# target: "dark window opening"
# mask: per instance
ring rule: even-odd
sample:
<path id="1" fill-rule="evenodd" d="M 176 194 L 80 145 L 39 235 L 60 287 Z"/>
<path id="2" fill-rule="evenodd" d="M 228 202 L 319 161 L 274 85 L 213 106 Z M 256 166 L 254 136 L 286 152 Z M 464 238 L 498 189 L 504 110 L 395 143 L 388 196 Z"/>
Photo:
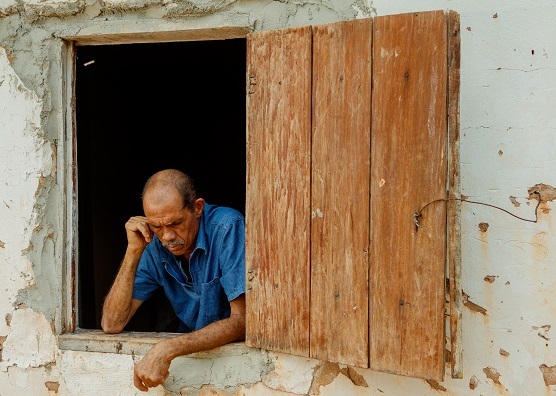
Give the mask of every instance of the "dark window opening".
<path id="1" fill-rule="evenodd" d="M 196 183 L 199 194 L 209 203 L 234 207 L 244 214 L 245 208 L 245 143 L 246 100 L 245 95 L 246 39 L 229 40 L 95 46 L 78 46 L 76 70 L 76 121 L 78 216 L 78 328 L 100 329 L 102 304 L 118 270 L 126 248 L 125 222 L 133 215 L 143 215 L 140 194 L 144 183 L 151 174 L 165 168 L 176 168 L 190 174 Z M 167 317 L 168 302 L 162 292 L 157 297 L 145 302 L 126 327 L 125 331 L 172 331 L 173 312 Z"/>

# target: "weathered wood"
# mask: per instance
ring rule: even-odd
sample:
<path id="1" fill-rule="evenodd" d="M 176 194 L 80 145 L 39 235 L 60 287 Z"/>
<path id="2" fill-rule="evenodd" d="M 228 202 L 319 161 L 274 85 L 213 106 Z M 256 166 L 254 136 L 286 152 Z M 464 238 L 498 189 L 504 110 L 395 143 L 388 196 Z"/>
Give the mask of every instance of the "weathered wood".
<path id="1" fill-rule="evenodd" d="M 76 318 L 78 302 L 77 295 L 77 282 L 79 278 L 77 262 L 78 258 L 78 240 L 77 236 L 78 224 L 77 179 L 77 168 L 76 164 L 77 150 L 76 109 L 75 105 L 76 53 L 75 45 L 69 43 L 63 52 L 64 78 L 62 79 L 64 100 L 66 104 L 64 122 L 65 136 L 57 148 L 59 156 L 62 160 L 59 164 L 73 164 L 68 172 L 57 172 L 59 183 L 64 193 L 62 197 L 63 205 L 65 226 L 62 230 L 64 239 L 66 242 L 63 251 L 62 282 L 62 310 L 61 314 L 62 324 L 62 332 L 73 332 L 76 328 Z M 62 165 L 58 166 L 63 169 Z"/>
<path id="2" fill-rule="evenodd" d="M 447 146 L 447 19 L 443 11 L 426 12 L 376 17 L 374 21 L 374 36 L 371 156 L 371 243 L 370 290 L 370 367 L 376 370 L 442 381 L 444 372 L 444 304 L 446 253 L 446 205 L 442 202 L 428 206 L 423 213 L 418 231 L 414 225 L 414 214 L 429 202 L 439 198 L 446 198 Z"/>
<path id="3" fill-rule="evenodd" d="M 93 26 L 91 29 L 99 32 L 82 32 L 78 35 L 64 36 L 64 40 L 75 41 L 76 45 L 105 45 L 118 44 L 141 43 L 169 42 L 186 41 L 213 40 L 219 40 L 245 37 L 251 30 L 249 27 L 225 27 L 164 31 L 156 30 L 158 26 L 153 31 L 126 31 L 126 33 L 112 33 L 114 34 L 101 33 L 106 30 L 100 26 Z M 137 25 L 137 29 L 144 29 L 144 26 Z"/>
<path id="4" fill-rule="evenodd" d="M 296 28 L 250 34 L 247 38 L 248 81 L 247 112 L 247 152 L 246 251 L 248 288 L 247 297 L 247 345 L 305 356 L 309 355 L 310 229 L 310 152 L 311 130 L 311 27 Z"/>
<path id="5" fill-rule="evenodd" d="M 463 304 L 461 284 L 461 202 L 456 200 L 450 200 L 447 207 L 448 235 L 448 266 L 450 293 L 450 336 L 451 358 L 451 372 L 452 378 L 463 378 L 462 324 L 462 310 Z M 460 165 L 459 146 L 459 103 L 460 81 L 460 23 L 459 14 L 451 10 L 448 15 L 448 66 L 449 70 L 448 79 L 448 127 L 449 131 L 448 160 L 448 194 L 449 199 L 460 198 L 461 192 L 459 163 Z"/>
<path id="6" fill-rule="evenodd" d="M 370 124 L 372 25 L 372 19 L 362 19 L 354 21 L 315 26 L 313 34 L 313 80 L 312 199 L 311 248 L 311 357 L 368 368 L 368 274 L 370 151 Z"/>
<path id="7" fill-rule="evenodd" d="M 124 332 L 117 334 L 107 334 L 100 330 L 87 330 L 79 329 L 71 334 L 63 334 L 59 335 L 59 344 L 61 350 L 68 350 L 88 352 L 98 352 L 137 355 L 144 355 L 158 342 L 162 339 L 173 338 L 184 334 L 180 333 Z M 248 349 L 243 342 L 239 342 L 229 344 L 209 350 L 186 355 L 187 357 L 208 358 L 222 356 L 235 356 L 247 353 Z"/>

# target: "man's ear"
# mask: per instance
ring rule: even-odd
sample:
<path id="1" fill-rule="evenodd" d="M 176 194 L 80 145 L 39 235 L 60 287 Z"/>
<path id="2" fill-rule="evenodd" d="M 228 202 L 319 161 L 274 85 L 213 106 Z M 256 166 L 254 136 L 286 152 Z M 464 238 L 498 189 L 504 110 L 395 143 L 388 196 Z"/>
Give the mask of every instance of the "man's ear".
<path id="1" fill-rule="evenodd" d="M 205 202 L 203 198 L 198 198 L 195 202 L 195 211 L 196 217 L 200 217 L 200 216 L 204 209 L 204 206 Z"/>

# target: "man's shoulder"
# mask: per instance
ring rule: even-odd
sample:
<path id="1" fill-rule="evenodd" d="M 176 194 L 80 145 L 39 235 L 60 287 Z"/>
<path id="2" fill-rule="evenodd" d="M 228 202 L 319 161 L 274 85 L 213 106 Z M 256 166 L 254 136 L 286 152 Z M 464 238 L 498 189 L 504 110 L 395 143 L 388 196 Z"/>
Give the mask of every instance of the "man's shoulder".
<path id="1" fill-rule="evenodd" d="M 204 217 L 206 222 L 212 224 L 227 224 L 232 223 L 238 221 L 244 221 L 244 216 L 237 210 L 231 207 L 214 205 L 205 203 L 204 213 Z"/>

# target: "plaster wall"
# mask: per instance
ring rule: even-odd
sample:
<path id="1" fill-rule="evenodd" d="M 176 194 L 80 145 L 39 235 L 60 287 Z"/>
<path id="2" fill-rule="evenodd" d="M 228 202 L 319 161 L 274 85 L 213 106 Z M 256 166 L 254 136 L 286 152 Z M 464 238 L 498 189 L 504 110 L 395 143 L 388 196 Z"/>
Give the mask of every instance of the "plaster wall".
<path id="1" fill-rule="evenodd" d="M 542 192 L 538 223 L 526 222 L 489 207 L 462 203 L 462 285 L 466 296 L 463 317 L 463 379 L 446 378 L 442 384 L 252 349 L 239 345 L 173 361 L 168 382 L 147 393 L 151 395 L 184 394 L 299 395 L 556 395 L 556 349 L 554 345 L 556 318 L 556 244 L 552 215 L 556 189 L 556 4 L 552 0 L 460 1 L 314 0 L 255 1 L 251 0 L 121 0 L 45 1 L 3 0 L 0 6 L 0 310 L 0 395 L 144 395 L 132 386 L 132 367 L 141 354 L 98 353 L 60 349 L 59 335 L 62 330 L 62 279 L 65 253 L 65 179 L 71 166 L 65 146 L 63 87 L 63 37 L 100 33 L 165 31 L 234 26 L 264 30 L 423 10 L 452 9 L 461 15 L 461 193 L 473 200 L 500 206 L 521 217 L 532 219 L 537 201 L 528 192 L 534 186 Z"/>

